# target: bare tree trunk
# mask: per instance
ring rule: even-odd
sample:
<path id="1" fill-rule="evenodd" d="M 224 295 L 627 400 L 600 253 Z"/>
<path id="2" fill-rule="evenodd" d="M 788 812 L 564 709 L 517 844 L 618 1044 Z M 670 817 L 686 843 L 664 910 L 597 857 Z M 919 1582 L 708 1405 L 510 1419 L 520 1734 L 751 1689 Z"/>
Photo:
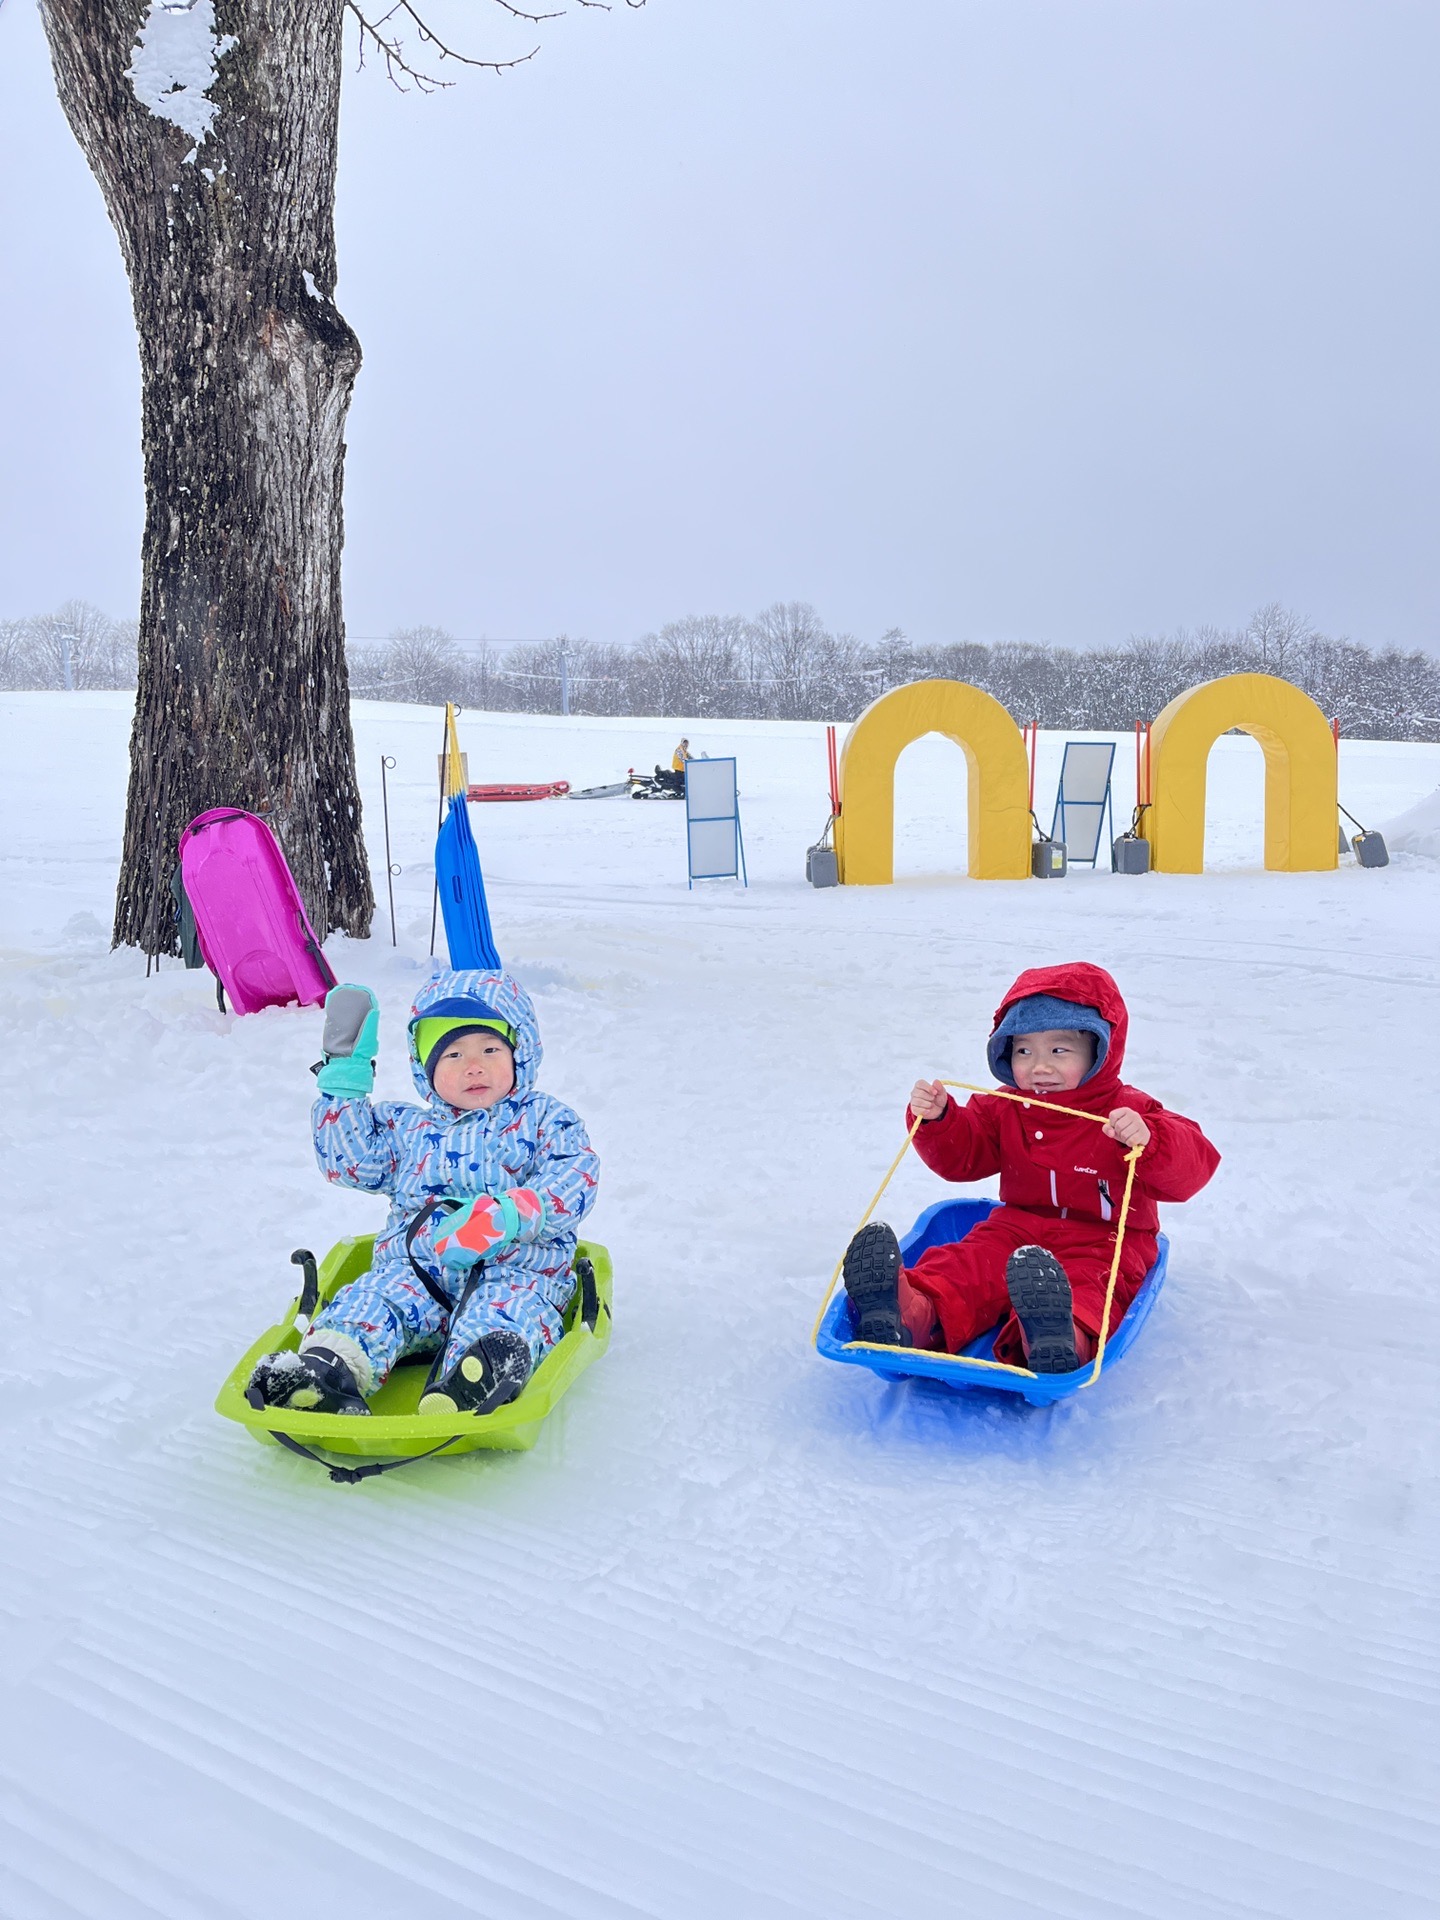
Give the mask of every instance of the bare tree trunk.
<path id="1" fill-rule="evenodd" d="M 143 448 L 146 495 L 138 689 L 114 940 L 156 953 L 176 950 L 167 892 L 179 833 L 189 818 L 214 805 L 239 805 L 264 814 L 276 829 L 322 940 L 333 927 L 365 936 L 374 908 L 355 771 L 340 591 L 344 425 L 361 354 L 357 339 L 333 303 L 336 268 L 333 223 L 343 0 L 212 0 L 152 7 L 148 0 L 41 0 L 61 102 L 102 191 L 129 270 L 143 374 Z M 213 82 L 157 89 L 134 56 L 153 16 L 177 47 L 211 49 Z"/>

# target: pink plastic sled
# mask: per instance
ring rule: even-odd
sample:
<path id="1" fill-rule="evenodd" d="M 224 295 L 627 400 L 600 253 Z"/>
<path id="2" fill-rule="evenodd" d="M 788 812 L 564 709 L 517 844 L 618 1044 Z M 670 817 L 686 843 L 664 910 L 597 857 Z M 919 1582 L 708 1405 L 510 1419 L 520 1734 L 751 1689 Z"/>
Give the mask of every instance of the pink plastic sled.
<path id="1" fill-rule="evenodd" d="M 290 871 L 270 827 L 260 818 L 239 810 L 221 808 L 197 816 L 182 833 L 179 848 L 183 884 L 193 912 L 202 956 L 240 1014 L 273 1005 L 321 1003 L 337 980 L 319 946 Z"/>

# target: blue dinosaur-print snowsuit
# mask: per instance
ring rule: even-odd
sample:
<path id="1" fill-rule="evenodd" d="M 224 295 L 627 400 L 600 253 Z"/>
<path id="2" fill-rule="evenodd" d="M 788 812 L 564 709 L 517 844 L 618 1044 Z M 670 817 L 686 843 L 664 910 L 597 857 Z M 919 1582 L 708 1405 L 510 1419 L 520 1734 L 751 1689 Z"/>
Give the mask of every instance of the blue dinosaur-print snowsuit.
<path id="1" fill-rule="evenodd" d="M 534 1087 L 542 1051 L 534 1008 L 526 991 L 503 970 L 446 972 L 417 994 L 408 1031 L 412 1077 L 425 1105 L 321 1095 L 312 1110 L 314 1145 L 321 1170 L 333 1183 L 391 1195 L 391 1209 L 367 1274 L 343 1288 L 317 1316 L 306 1342 L 329 1346 L 358 1368 L 360 1391 L 373 1393 L 403 1356 L 434 1352 L 447 1332 L 445 1370 L 482 1334 L 503 1328 L 524 1338 L 536 1364 L 559 1339 L 574 1285 L 572 1271 L 579 1223 L 596 1198 L 599 1164 L 582 1122 L 570 1108 Z M 437 1098 L 416 1048 L 415 1023 L 439 1002 L 461 997 L 480 998 L 515 1030 L 515 1088 L 490 1110 L 460 1110 Z M 500 1194 L 528 1188 L 541 1202 L 533 1217 L 522 1217 L 518 1239 L 485 1259 L 466 1298 L 470 1276 L 440 1264 L 433 1241 L 444 1233 L 445 1209 L 435 1211 L 414 1237 L 413 1256 L 453 1305 L 447 1316 L 416 1273 L 406 1249 L 406 1230 L 430 1200 Z"/>

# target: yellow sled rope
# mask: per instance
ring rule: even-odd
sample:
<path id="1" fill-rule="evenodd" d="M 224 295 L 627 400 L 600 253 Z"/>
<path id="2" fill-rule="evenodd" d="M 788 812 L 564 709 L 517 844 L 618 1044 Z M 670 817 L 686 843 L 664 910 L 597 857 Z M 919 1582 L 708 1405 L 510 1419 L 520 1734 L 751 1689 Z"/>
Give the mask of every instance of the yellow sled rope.
<path id="1" fill-rule="evenodd" d="M 1110 1269 L 1098 1345 L 1089 1377 L 1080 1384 L 1087 1389 L 1099 1379 L 1109 1334 L 1114 1292 L 1118 1276 L 1136 1167 L 1144 1148 L 1138 1145 L 1126 1152 L 1127 1173 L 1116 1229 L 1115 1247 Z M 1024 1106 L 1040 1105 L 1047 1112 L 1064 1114 L 1106 1126 L 1108 1117 L 1029 1096 L 952 1080 L 941 1080 L 942 1086 L 1016 1102 Z M 922 1121 L 917 1117 L 851 1236 L 851 1240 L 869 1221 L 909 1150 Z M 824 1317 L 843 1270 L 843 1251 L 835 1268 L 812 1329 L 811 1342 L 816 1346 Z M 992 1360 L 986 1361 L 966 1356 L 966 1367 L 980 1366 L 1036 1379 L 1032 1370 Z M 847 1350 L 896 1351 L 883 1343 L 853 1341 L 845 1343 Z M 936 1358 L 960 1358 L 956 1356 L 932 1355 Z"/>

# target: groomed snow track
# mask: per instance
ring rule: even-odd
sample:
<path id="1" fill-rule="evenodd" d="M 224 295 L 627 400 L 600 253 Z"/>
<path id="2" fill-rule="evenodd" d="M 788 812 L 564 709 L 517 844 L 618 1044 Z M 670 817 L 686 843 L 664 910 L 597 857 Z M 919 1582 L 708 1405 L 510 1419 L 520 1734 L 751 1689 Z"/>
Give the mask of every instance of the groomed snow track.
<path id="1" fill-rule="evenodd" d="M 127 736 L 121 696 L 6 695 L 0 1023 L 6 1180 L 6 1336 L 0 1354 L 0 1913 L 8 1920 L 354 1919 L 944 1919 L 1414 1920 L 1439 1914 L 1436 1150 L 1426 1048 L 1437 1018 L 1437 866 L 1410 855 L 1380 873 L 1272 877 L 1247 869 L 1248 742 L 1217 748 L 1214 841 L 1230 867 L 1197 880 L 1076 875 L 1058 888 L 909 879 L 892 889 L 812 893 L 798 877 L 825 795 L 821 728 L 683 725 L 700 747 L 739 754 L 752 887 L 687 893 L 678 816 L 633 806 L 486 810 L 481 843 L 500 947 L 537 994 L 551 1087 L 583 1112 L 607 1161 L 596 1231 L 616 1256 L 616 1338 L 526 1456 L 440 1460 L 355 1488 L 250 1440 L 210 1411 L 219 1379 L 292 1290 L 288 1253 L 374 1224 L 375 1203 L 327 1190 L 309 1162 L 307 1118 L 318 1015 L 219 1016 L 207 978 L 106 951 Z M 1076 956 L 1111 966 L 1131 1000 L 1133 1078 L 1202 1120 L 1226 1156 L 1212 1189 L 1169 1219 L 1171 1278 L 1142 1345 L 1102 1389 L 1049 1412 L 878 1381 L 815 1361 L 805 1341 L 833 1257 L 898 1140 L 904 1095 L 918 1071 L 973 1074 L 991 1007 L 1020 964 Z M 400 1021 L 425 957 L 437 716 L 409 708 L 357 707 L 362 767 L 391 751 L 401 943 L 328 944 L 339 974 L 373 982 L 384 1004 L 382 1091 L 404 1093 Z M 472 768 L 508 781 L 557 765 L 579 786 L 669 752 L 675 723 L 465 719 Z M 1440 781 L 1440 749 L 1347 745 L 1346 786 L 1361 817 L 1399 812 Z M 923 747 L 902 774 L 906 848 L 921 863 L 951 751 Z M 912 1217 L 940 1188 L 914 1164 L 897 1181 L 895 1218 Z"/>

